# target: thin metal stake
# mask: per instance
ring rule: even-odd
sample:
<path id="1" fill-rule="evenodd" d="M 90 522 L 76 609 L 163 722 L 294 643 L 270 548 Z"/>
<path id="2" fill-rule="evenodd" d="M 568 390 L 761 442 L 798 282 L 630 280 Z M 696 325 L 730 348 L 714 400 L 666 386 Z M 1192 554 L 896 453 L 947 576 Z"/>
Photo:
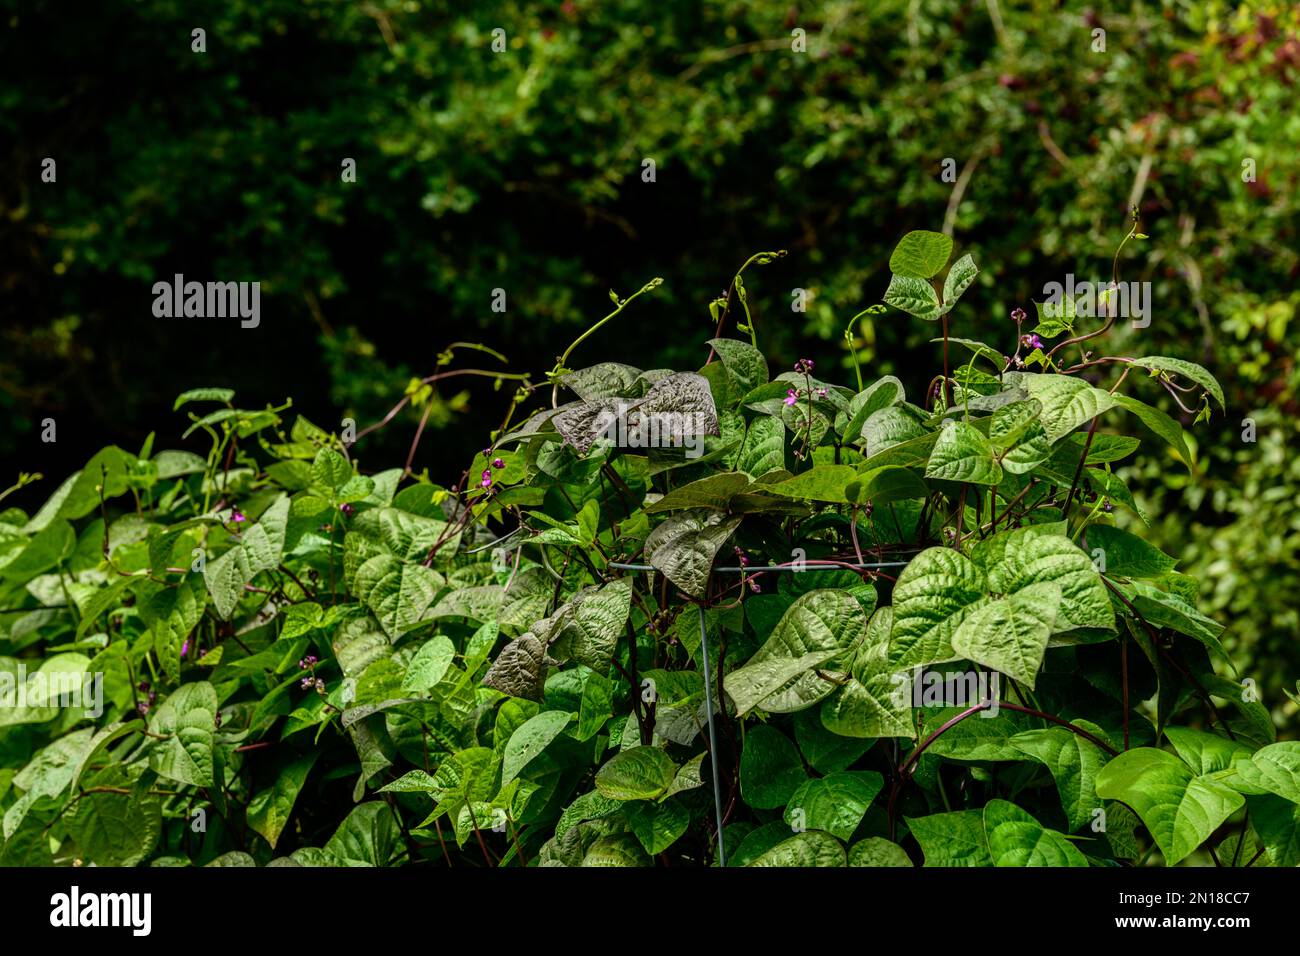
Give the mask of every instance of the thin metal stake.
<path id="1" fill-rule="evenodd" d="M 723 809 L 720 782 L 720 764 L 713 715 L 713 696 L 711 690 L 711 684 L 706 622 L 703 605 L 697 605 L 699 616 L 701 635 L 701 653 L 704 676 L 704 685 L 706 700 L 706 717 L 712 767 L 719 863 L 722 868 L 727 866 L 723 831 Z"/>
<path id="2" fill-rule="evenodd" d="M 706 701 L 706 718 L 712 769 L 719 864 L 723 867 L 727 866 L 723 829 L 723 808 L 721 791 L 717 742 L 713 716 L 713 700 L 704 605 L 698 605 L 701 635 L 701 653 Z M 834 570 L 839 568 L 854 569 L 878 569 L 907 566 L 907 561 L 861 563 L 857 564 L 838 563 L 826 564 L 816 561 L 807 561 L 802 566 L 807 569 Z M 790 565 L 718 567 L 713 570 L 740 573 L 752 573 L 758 571 L 788 572 L 799 569 Z M 607 567 L 632 571 L 658 571 L 653 565 L 616 562 L 610 562 Z M 724 706 L 720 698 L 718 706 Z"/>

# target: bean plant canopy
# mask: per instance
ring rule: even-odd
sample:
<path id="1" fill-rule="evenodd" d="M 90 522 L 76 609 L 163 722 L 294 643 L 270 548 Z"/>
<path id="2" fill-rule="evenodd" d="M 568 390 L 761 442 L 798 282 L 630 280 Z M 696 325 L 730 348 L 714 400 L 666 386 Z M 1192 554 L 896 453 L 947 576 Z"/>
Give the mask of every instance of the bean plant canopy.
<path id="1" fill-rule="evenodd" d="M 1162 356 L 1111 356 L 1101 351 L 1115 315 L 1083 319 L 1069 299 L 1012 314 L 1006 344 L 959 337 L 959 302 L 979 268 L 942 233 L 918 231 L 897 243 L 878 316 L 930 324 L 941 364 L 926 394 L 907 396 L 898 378 L 823 381 L 812 359 L 772 373 L 741 275 L 785 253 L 753 255 L 711 307 L 704 365 L 686 371 L 572 363 L 587 336 L 629 320 L 658 280 L 623 298 L 542 376 L 496 370 L 497 352 L 458 342 L 401 401 L 419 407 L 444 377 L 486 375 L 509 401 L 501 426 L 449 489 L 407 467 L 361 468 L 366 433 L 326 430 L 280 406 L 244 410 L 228 388 L 196 388 L 175 401 L 209 451 L 104 448 L 34 513 L 0 512 L 0 717 L 0 864 L 622 866 L 1127 866 L 1145 862 L 1296 866 L 1300 861 L 1300 743 L 1284 741 L 1219 642 L 1225 626 L 1197 610 L 1198 583 L 1142 535 L 1147 521 L 1116 468 L 1154 441 L 1193 465 L 1183 427 L 1161 408 L 1167 390 L 1208 416 L 1224 406 L 1221 386 L 1201 365 Z"/>

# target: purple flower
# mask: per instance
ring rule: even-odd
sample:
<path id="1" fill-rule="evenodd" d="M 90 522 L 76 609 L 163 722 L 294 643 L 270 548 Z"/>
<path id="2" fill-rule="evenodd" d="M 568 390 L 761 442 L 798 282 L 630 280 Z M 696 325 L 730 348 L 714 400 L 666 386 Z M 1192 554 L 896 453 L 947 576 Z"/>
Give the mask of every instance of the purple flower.
<path id="1" fill-rule="evenodd" d="M 300 686 L 305 690 L 310 689 L 316 684 L 316 680 L 310 676 L 302 678 Z"/>
<path id="2" fill-rule="evenodd" d="M 826 388 L 822 387 L 817 389 L 816 393 L 819 398 L 826 398 L 828 393 Z"/>
<path id="3" fill-rule="evenodd" d="M 794 389 L 788 389 L 786 398 L 784 400 L 784 404 L 787 406 L 791 406 L 795 405 L 798 399 L 798 392 Z"/>
<path id="4" fill-rule="evenodd" d="M 350 516 L 354 513 L 355 509 L 353 505 L 349 503 L 344 503 L 340 505 L 340 511 L 346 516 Z"/>
<path id="5" fill-rule="evenodd" d="M 242 523 L 247 520 L 245 515 L 240 512 L 238 508 L 232 508 L 232 520 L 238 523 Z"/>
<path id="6" fill-rule="evenodd" d="M 143 716 L 147 715 L 150 709 L 149 703 L 145 702 L 141 702 L 137 704 L 137 710 L 140 715 Z"/>
<path id="7" fill-rule="evenodd" d="M 499 457 L 492 460 L 492 467 L 496 469 L 502 469 L 505 467 L 505 463 L 503 459 Z"/>
<path id="8" fill-rule="evenodd" d="M 315 655 L 307 655 L 298 662 L 300 669 L 306 670 L 319 662 Z"/>
<path id="9" fill-rule="evenodd" d="M 734 546 L 734 551 L 741 566 L 747 566 L 749 563 L 749 559 L 745 552 L 738 546 Z"/>
<path id="10" fill-rule="evenodd" d="M 1024 321 L 1027 316 L 1025 311 L 1021 308 L 1017 307 L 1011 311 L 1010 316 L 1018 325 Z"/>
<path id="11" fill-rule="evenodd" d="M 1114 511 L 1114 506 L 1109 499 L 1103 500 L 1102 509 L 1103 512 L 1109 513 Z"/>
<path id="12" fill-rule="evenodd" d="M 190 639 L 187 637 L 182 646 L 180 652 L 180 656 L 183 660 L 187 656 L 190 646 Z"/>
<path id="13" fill-rule="evenodd" d="M 814 367 L 814 363 L 812 359 L 802 358 L 795 363 L 794 367 L 794 371 L 800 374 L 807 375 L 811 374 Z"/>
<path id="14" fill-rule="evenodd" d="M 490 470 L 483 470 L 481 477 L 481 487 L 488 490 L 492 485 L 492 476 Z"/>
<path id="15" fill-rule="evenodd" d="M 1031 333 L 1021 337 L 1021 341 L 1024 346 L 1034 349 L 1043 349 L 1043 344 L 1040 338 L 1035 334 Z"/>
<path id="16" fill-rule="evenodd" d="M 748 585 L 752 593 L 760 593 L 761 588 L 757 580 L 751 577 L 748 581 Z"/>

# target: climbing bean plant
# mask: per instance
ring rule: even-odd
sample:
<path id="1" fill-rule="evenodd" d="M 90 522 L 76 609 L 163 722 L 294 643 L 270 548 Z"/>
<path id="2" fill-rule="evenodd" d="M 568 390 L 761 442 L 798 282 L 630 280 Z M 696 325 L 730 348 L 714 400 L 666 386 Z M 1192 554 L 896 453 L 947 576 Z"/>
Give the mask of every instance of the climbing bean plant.
<path id="1" fill-rule="evenodd" d="M 877 321 L 933 322 L 936 374 L 926 394 L 908 397 L 895 377 L 846 385 L 822 379 L 811 358 L 773 374 L 739 274 L 701 319 L 700 367 L 681 371 L 608 363 L 574 369 L 585 334 L 542 376 L 496 370 L 497 352 L 456 343 L 399 403 L 428 407 L 441 380 L 463 374 L 511 391 L 502 425 L 469 459 L 460 481 L 443 488 L 418 471 L 418 433 L 405 468 L 362 468 L 366 429 L 325 430 L 281 406 L 242 410 L 229 389 L 199 388 L 176 400 L 206 452 L 108 447 L 58 487 L 38 513 L 0 512 L 0 798 L 3 864 L 598 866 L 1130 866 L 1147 862 L 1293 866 L 1300 862 L 1300 743 L 1280 741 L 1268 709 L 1222 651 L 1223 624 L 1197 611 L 1198 582 L 1142 537 L 1146 516 L 1114 469 L 1153 439 L 1193 465 L 1182 427 L 1161 408 L 1164 390 L 1208 416 L 1223 406 L 1221 386 L 1200 366 L 1168 358 L 1104 354 L 1111 318 L 1082 320 L 1068 301 L 1012 313 L 1004 343 L 961 338 L 959 300 L 979 270 L 943 233 L 911 232 L 895 248 Z M 655 279 L 592 328 L 636 320 L 633 302 Z M 770 252 L 745 262 L 756 270 L 784 253 Z"/>

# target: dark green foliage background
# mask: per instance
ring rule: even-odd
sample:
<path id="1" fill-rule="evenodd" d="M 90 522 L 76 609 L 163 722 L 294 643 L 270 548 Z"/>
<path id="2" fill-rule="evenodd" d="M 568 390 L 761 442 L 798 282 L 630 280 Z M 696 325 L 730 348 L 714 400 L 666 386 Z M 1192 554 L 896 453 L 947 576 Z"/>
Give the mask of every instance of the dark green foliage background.
<path id="1" fill-rule="evenodd" d="M 57 482 L 110 440 L 135 448 L 152 429 L 168 435 L 170 398 L 196 383 L 234 386 L 247 407 L 292 397 L 318 422 L 374 421 L 451 339 L 480 339 L 537 370 L 607 307 L 606 289 L 628 293 L 656 274 L 669 279 L 629 320 L 584 346 L 585 361 L 634 357 L 640 366 L 693 366 L 711 329 L 706 306 L 750 252 L 786 247 L 792 255 L 750 277 L 763 345 L 777 368 L 804 354 L 849 365 L 840 334 L 848 318 L 883 295 L 888 251 L 901 232 L 944 222 L 986 268 L 961 308 L 965 334 L 1007 345 L 1007 313 L 1067 274 L 1102 280 L 1131 199 L 1137 199 L 1150 240 L 1126 254 L 1123 278 L 1153 282 L 1156 314 L 1149 330 L 1129 332 L 1134 352 L 1180 355 L 1208 366 L 1229 389 L 1229 412 L 1196 431 L 1204 471 L 1194 484 L 1169 461 L 1148 460 L 1134 476 L 1164 546 L 1205 582 L 1207 610 L 1232 623 L 1224 643 L 1253 655 L 1262 685 L 1293 667 L 1300 621 L 1293 597 L 1300 585 L 1296 403 L 1296 190 L 1300 119 L 1291 107 L 1300 66 L 1300 19 L 1288 3 L 1001 3 L 999 32 L 985 3 L 947 0 L 783 4 L 754 2 L 344 3 L 279 0 L 62 5 L 1 3 L 0 360 L 0 448 L 9 472 L 41 470 L 49 478 L 8 501 L 33 511 Z M 181 325 L 152 318 L 150 285 L 174 274 L 263 282 L 263 325 Z M 443 391 L 419 463 L 449 481 L 499 413 L 502 395 Z M 896 371 L 914 392 L 926 330 L 892 313 L 866 321 L 854 345 L 876 375 Z M 416 420 L 405 416 L 361 449 L 373 469 L 400 462 Z M 939 173 L 946 156 L 971 173 L 959 205 Z M 806 315 L 787 310 L 795 286 L 814 293 Z M 43 157 L 58 159 L 58 184 L 40 183 Z M 338 181 L 343 156 L 357 159 L 358 183 Z M 58 421 L 58 444 L 39 442 L 44 417 Z M 190 30 L 207 29 L 208 53 L 190 52 Z M 808 54 L 790 52 L 791 29 L 807 30 Z M 507 30 L 509 53 L 490 52 L 493 28 Z M 1259 443 L 1241 442 L 1242 418 L 1257 420 Z M 508 291 L 508 312 L 489 311 L 492 289 Z M 656 159 L 657 182 L 641 182 L 644 157 Z M 1106 53 L 1090 50 L 1095 26 L 1106 29 Z M 1256 160 L 1257 182 L 1242 182 L 1242 159 Z"/>

